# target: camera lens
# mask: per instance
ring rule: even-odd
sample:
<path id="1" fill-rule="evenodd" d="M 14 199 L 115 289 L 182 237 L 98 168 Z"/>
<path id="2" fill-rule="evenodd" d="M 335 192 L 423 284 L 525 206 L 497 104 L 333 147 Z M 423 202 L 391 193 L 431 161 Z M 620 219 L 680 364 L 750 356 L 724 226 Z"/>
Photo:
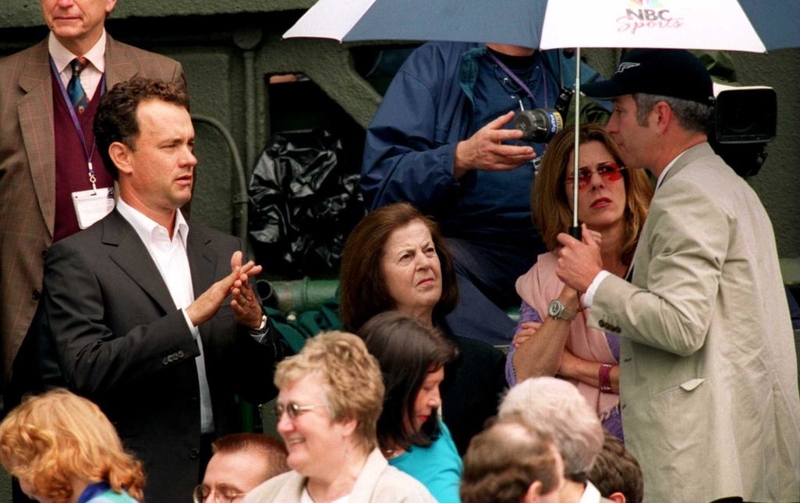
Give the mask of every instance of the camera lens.
<path id="1" fill-rule="evenodd" d="M 543 143 L 548 141 L 563 128 L 563 120 L 560 113 L 554 109 L 543 109 L 526 110 L 518 113 L 515 119 L 515 128 L 521 130 L 523 134 L 522 140 L 537 143 Z"/>

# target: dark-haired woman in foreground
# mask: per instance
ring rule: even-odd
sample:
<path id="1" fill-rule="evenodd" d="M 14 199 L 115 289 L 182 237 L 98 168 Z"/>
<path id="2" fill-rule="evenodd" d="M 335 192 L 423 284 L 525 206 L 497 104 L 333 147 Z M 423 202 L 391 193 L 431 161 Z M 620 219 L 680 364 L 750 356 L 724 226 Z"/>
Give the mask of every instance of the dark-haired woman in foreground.
<path id="1" fill-rule="evenodd" d="M 445 376 L 445 366 L 456 359 L 458 352 L 454 345 L 437 331 L 397 311 L 388 311 L 371 318 L 358 333 L 364 340 L 368 350 L 379 361 L 386 388 L 386 397 L 377 428 L 378 442 L 389 464 L 407 473 L 423 483 L 439 503 L 459 502 L 459 486 L 462 464 L 448 428 L 439 418 L 440 397 L 439 386 Z"/>

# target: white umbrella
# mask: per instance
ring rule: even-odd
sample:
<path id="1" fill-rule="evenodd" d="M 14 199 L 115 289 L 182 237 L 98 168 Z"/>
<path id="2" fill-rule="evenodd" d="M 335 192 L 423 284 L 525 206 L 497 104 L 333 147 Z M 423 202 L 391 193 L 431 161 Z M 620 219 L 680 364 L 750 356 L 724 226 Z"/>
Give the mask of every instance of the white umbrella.
<path id="1" fill-rule="evenodd" d="M 577 180 L 579 160 L 577 127 L 579 123 L 580 48 L 673 48 L 759 52 L 775 49 L 800 46 L 800 1 L 796 0 L 427 0 L 319 0 L 284 34 L 284 38 L 300 37 L 327 38 L 343 41 L 388 40 L 438 40 L 510 44 L 539 49 L 577 48 L 575 93 L 576 135 L 574 171 Z M 577 233 L 577 183 L 575 185 L 572 233 Z"/>
<path id="2" fill-rule="evenodd" d="M 585 47 L 602 48 L 636 47 L 641 48 L 674 48 L 760 52 L 775 49 L 800 46 L 800 30 L 796 27 L 800 16 L 800 3 L 796 0 L 453 0 L 319 0 L 284 34 L 284 38 L 300 37 L 327 38 L 343 41 L 388 40 L 437 40 L 505 43 L 540 49 Z"/>

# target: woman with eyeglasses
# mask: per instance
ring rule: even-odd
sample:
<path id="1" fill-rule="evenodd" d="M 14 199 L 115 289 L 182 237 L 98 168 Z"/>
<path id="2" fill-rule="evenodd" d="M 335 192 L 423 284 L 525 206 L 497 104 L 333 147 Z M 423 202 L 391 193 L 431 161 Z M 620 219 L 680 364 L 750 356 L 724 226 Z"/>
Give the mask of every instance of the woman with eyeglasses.
<path id="1" fill-rule="evenodd" d="M 458 352 L 455 346 L 438 331 L 405 314 L 395 311 L 387 311 L 370 319 L 357 333 L 364 339 L 368 350 L 379 362 L 386 388 L 384 407 L 377 425 L 378 444 L 389 463 L 423 483 L 439 503 L 460 503 L 459 486 L 462 469 L 462 463 L 448 428 L 439 418 L 440 396 L 439 387 L 445 376 L 445 366 L 456 359 Z"/>
<path id="2" fill-rule="evenodd" d="M 408 475 L 389 465 L 378 447 L 376 427 L 382 408 L 385 390 L 378 362 L 367 351 L 363 341 L 355 335 L 342 332 L 327 332 L 308 340 L 299 354 L 278 364 L 275 375 L 275 383 L 279 391 L 275 412 L 278 419 L 278 430 L 288 449 L 287 463 L 292 470 L 269 480 L 248 493 L 243 501 L 255 503 L 273 502 L 290 503 L 349 501 L 354 502 L 435 502 L 425 487 Z"/>
<path id="3" fill-rule="evenodd" d="M 28 399 L 9 413 L 0 425 L 0 461 L 7 471 L 19 479 L 21 489 L 29 497 L 41 502 L 124 503 L 143 502 L 145 479 L 141 462 L 125 451 L 114 427 L 97 405 L 64 389 L 57 389 Z"/>
<path id="4" fill-rule="evenodd" d="M 534 221 L 550 251 L 539 256 L 536 264 L 516 281 L 516 289 L 522 300 L 520 317 L 506 362 L 506 377 L 510 386 L 531 377 L 544 376 L 558 376 L 574 383 L 587 401 L 596 408 L 604 427 L 618 438 L 623 439 L 622 425 L 619 407 L 619 337 L 615 334 L 587 326 L 588 312 L 580 308 L 579 292 L 565 286 L 556 276 L 557 256 L 554 251 L 558 246 L 557 235 L 571 226 L 574 188 L 577 182 L 579 219 L 600 243 L 604 269 L 621 277 L 627 274 L 653 193 L 652 185 L 643 170 L 629 170 L 622 166 L 619 148 L 600 124 L 582 124 L 579 130 L 579 170 L 577 181 L 573 175 L 575 133 L 572 127 L 564 129 L 552 139 L 542 160 L 531 193 L 531 206 Z"/>

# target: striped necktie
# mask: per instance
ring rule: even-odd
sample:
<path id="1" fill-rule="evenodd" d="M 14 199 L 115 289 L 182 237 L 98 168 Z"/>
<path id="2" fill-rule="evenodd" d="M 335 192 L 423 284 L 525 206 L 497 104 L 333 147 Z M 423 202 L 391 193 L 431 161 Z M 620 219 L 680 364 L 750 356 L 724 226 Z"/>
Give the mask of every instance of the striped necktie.
<path id="1" fill-rule="evenodd" d="M 67 87 L 67 91 L 74 108 L 79 114 L 85 111 L 88 102 L 86 94 L 80 80 L 80 74 L 88 64 L 88 60 L 84 57 L 80 57 L 72 60 L 70 64 L 73 73 Z"/>

